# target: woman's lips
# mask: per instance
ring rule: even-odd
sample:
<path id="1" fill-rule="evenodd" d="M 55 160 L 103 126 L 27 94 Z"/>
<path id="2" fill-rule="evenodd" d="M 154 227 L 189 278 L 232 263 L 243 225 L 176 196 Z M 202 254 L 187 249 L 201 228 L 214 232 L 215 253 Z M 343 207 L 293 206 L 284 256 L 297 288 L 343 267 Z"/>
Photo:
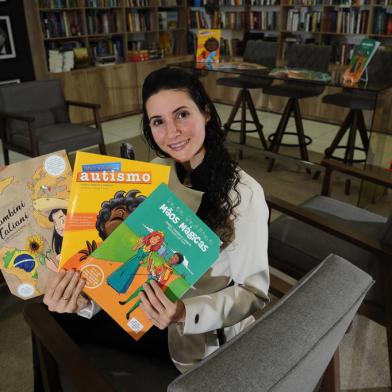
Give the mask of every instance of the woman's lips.
<path id="1" fill-rule="evenodd" d="M 181 150 L 183 148 L 189 143 L 190 139 L 187 139 L 187 140 L 175 143 L 169 144 L 168 146 L 169 148 L 174 150 L 177 151 Z"/>

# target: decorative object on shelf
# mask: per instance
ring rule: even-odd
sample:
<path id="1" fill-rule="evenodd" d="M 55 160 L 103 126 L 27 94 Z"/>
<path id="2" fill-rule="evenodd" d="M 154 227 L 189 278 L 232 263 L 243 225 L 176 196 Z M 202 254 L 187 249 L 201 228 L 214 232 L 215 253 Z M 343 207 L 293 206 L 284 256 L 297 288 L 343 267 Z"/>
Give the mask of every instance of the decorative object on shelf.
<path id="1" fill-rule="evenodd" d="M 0 60 L 15 58 L 16 56 L 15 48 L 13 38 L 10 20 L 9 16 L 0 16 Z"/>

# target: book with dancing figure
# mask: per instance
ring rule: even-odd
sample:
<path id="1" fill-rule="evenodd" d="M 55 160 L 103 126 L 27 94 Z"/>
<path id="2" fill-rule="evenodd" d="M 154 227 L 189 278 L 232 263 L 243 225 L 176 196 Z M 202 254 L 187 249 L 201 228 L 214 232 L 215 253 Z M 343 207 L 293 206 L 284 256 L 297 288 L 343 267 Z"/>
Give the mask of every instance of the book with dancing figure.
<path id="1" fill-rule="evenodd" d="M 349 83 L 357 83 L 361 78 L 375 52 L 380 44 L 380 42 L 369 38 L 364 38 L 355 48 L 348 67 L 343 75 L 343 81 Z"/>
<path id="2" fill-rule="evenodd" d="M 59 268 L 75 268 L 95 250 L 124 219 L 135 210 L 160 183 L 168 183 L 170 170 L 168 166 L 84 152 L 78 151 L 76 154 L 69 207 L 65 227 L 63 244 Z"/>
<path id="3" fill-rule="evenodd" d="M 58 266 L 71 185 L 72 171 L 66 154 L 63 150 L 57 152 L 29 159 L 6 166 L 0 172 L 0 268 L 11 293 L 23 299 L 33 298 L 44 293 L 47 283 L 57 270 Z"/>
<path id="4" fill-rule="evenodd" d="M 140 307 L 139 293 L 143 290 L 143 283 L 154 279 L 172 302 L 178 299 L 200 278 L 217 259 L 219 255 L 220 240 L 217 235 L 202 222 L 189 207 L 184 204 L 165 184 L 161 184 L 92 254 L 78 266 L 82 276 L 86 281 L 84 292 L 96 302 L 130 335 L 137 340 L 153 325 Z"/>
<path id="5" fill-rule="evenodd" d="M 215 63 L 219 63 L 220 55 L 220 45 L 221 31 L 217 29 L 198 29 L 197 41 L 196 62 Z"/>

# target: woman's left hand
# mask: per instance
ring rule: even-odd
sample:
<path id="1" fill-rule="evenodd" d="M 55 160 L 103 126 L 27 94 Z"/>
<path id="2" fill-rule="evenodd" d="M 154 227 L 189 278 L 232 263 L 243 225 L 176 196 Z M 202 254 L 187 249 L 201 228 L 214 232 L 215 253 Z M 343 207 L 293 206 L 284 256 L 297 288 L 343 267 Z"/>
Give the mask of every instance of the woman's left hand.
<path id="1" fill-rule="evenodd" d="M 157 327 L 162 330 L 166 328 L 171 324 L 185 321 L 185 314 L 186 312 L 184 304 L 181 300 L 178 300 L 173 303 L 164 293 L 158 284 L 155 280 L 151 280 L 149 285 L 147 282 L 143 284 L 143 290 L 140 294 L 141 302 L 140 306 L 147 316 L 153 323 Z"/>

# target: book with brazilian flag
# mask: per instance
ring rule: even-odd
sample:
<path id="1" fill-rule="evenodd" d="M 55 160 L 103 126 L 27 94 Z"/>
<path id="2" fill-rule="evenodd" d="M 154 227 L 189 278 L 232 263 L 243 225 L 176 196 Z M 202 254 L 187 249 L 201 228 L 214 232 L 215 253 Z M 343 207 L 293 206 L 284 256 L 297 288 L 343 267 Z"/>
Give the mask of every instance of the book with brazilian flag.
<path id="1" fill-rule="evenodd" d="M 58 266 L 70 191 L 72 172 L 66 153 L 62 150 L 57 152 L 29 159 L 6 166 L 0 170 L 0 268 L 11 293 L 23 299 L 33 298 L 44 293 L 47 283 L 52 277 Z"/>
<path id="2" fill-rule="evenodd" d="M 170 167 L 168 166 L 78 151 L 75 158 L 69 207 L 68 209 L 59 269 L 63 268 L 67 269 L 76 267 L 94 251 L 128 215 L 132 213 L 158 185 L 169 181 Z"/>
<path id="3" fill-rule="evenodd" d="M 143 284 L 154 279 L 172 302 L 178 299 L 202 276 L 219 256 L 220 240 L 165 184 L 161 184 L 144 202 L 115 229 L 99 248 L 94 251 L 86 260 L 76 266 L 81 272 L 82 277 L 86 280 L 85 293 L 96 302 L 130 335 L 137 340 L 153 325 L 140 307 L 139 293 L 143 290 Z"/>

